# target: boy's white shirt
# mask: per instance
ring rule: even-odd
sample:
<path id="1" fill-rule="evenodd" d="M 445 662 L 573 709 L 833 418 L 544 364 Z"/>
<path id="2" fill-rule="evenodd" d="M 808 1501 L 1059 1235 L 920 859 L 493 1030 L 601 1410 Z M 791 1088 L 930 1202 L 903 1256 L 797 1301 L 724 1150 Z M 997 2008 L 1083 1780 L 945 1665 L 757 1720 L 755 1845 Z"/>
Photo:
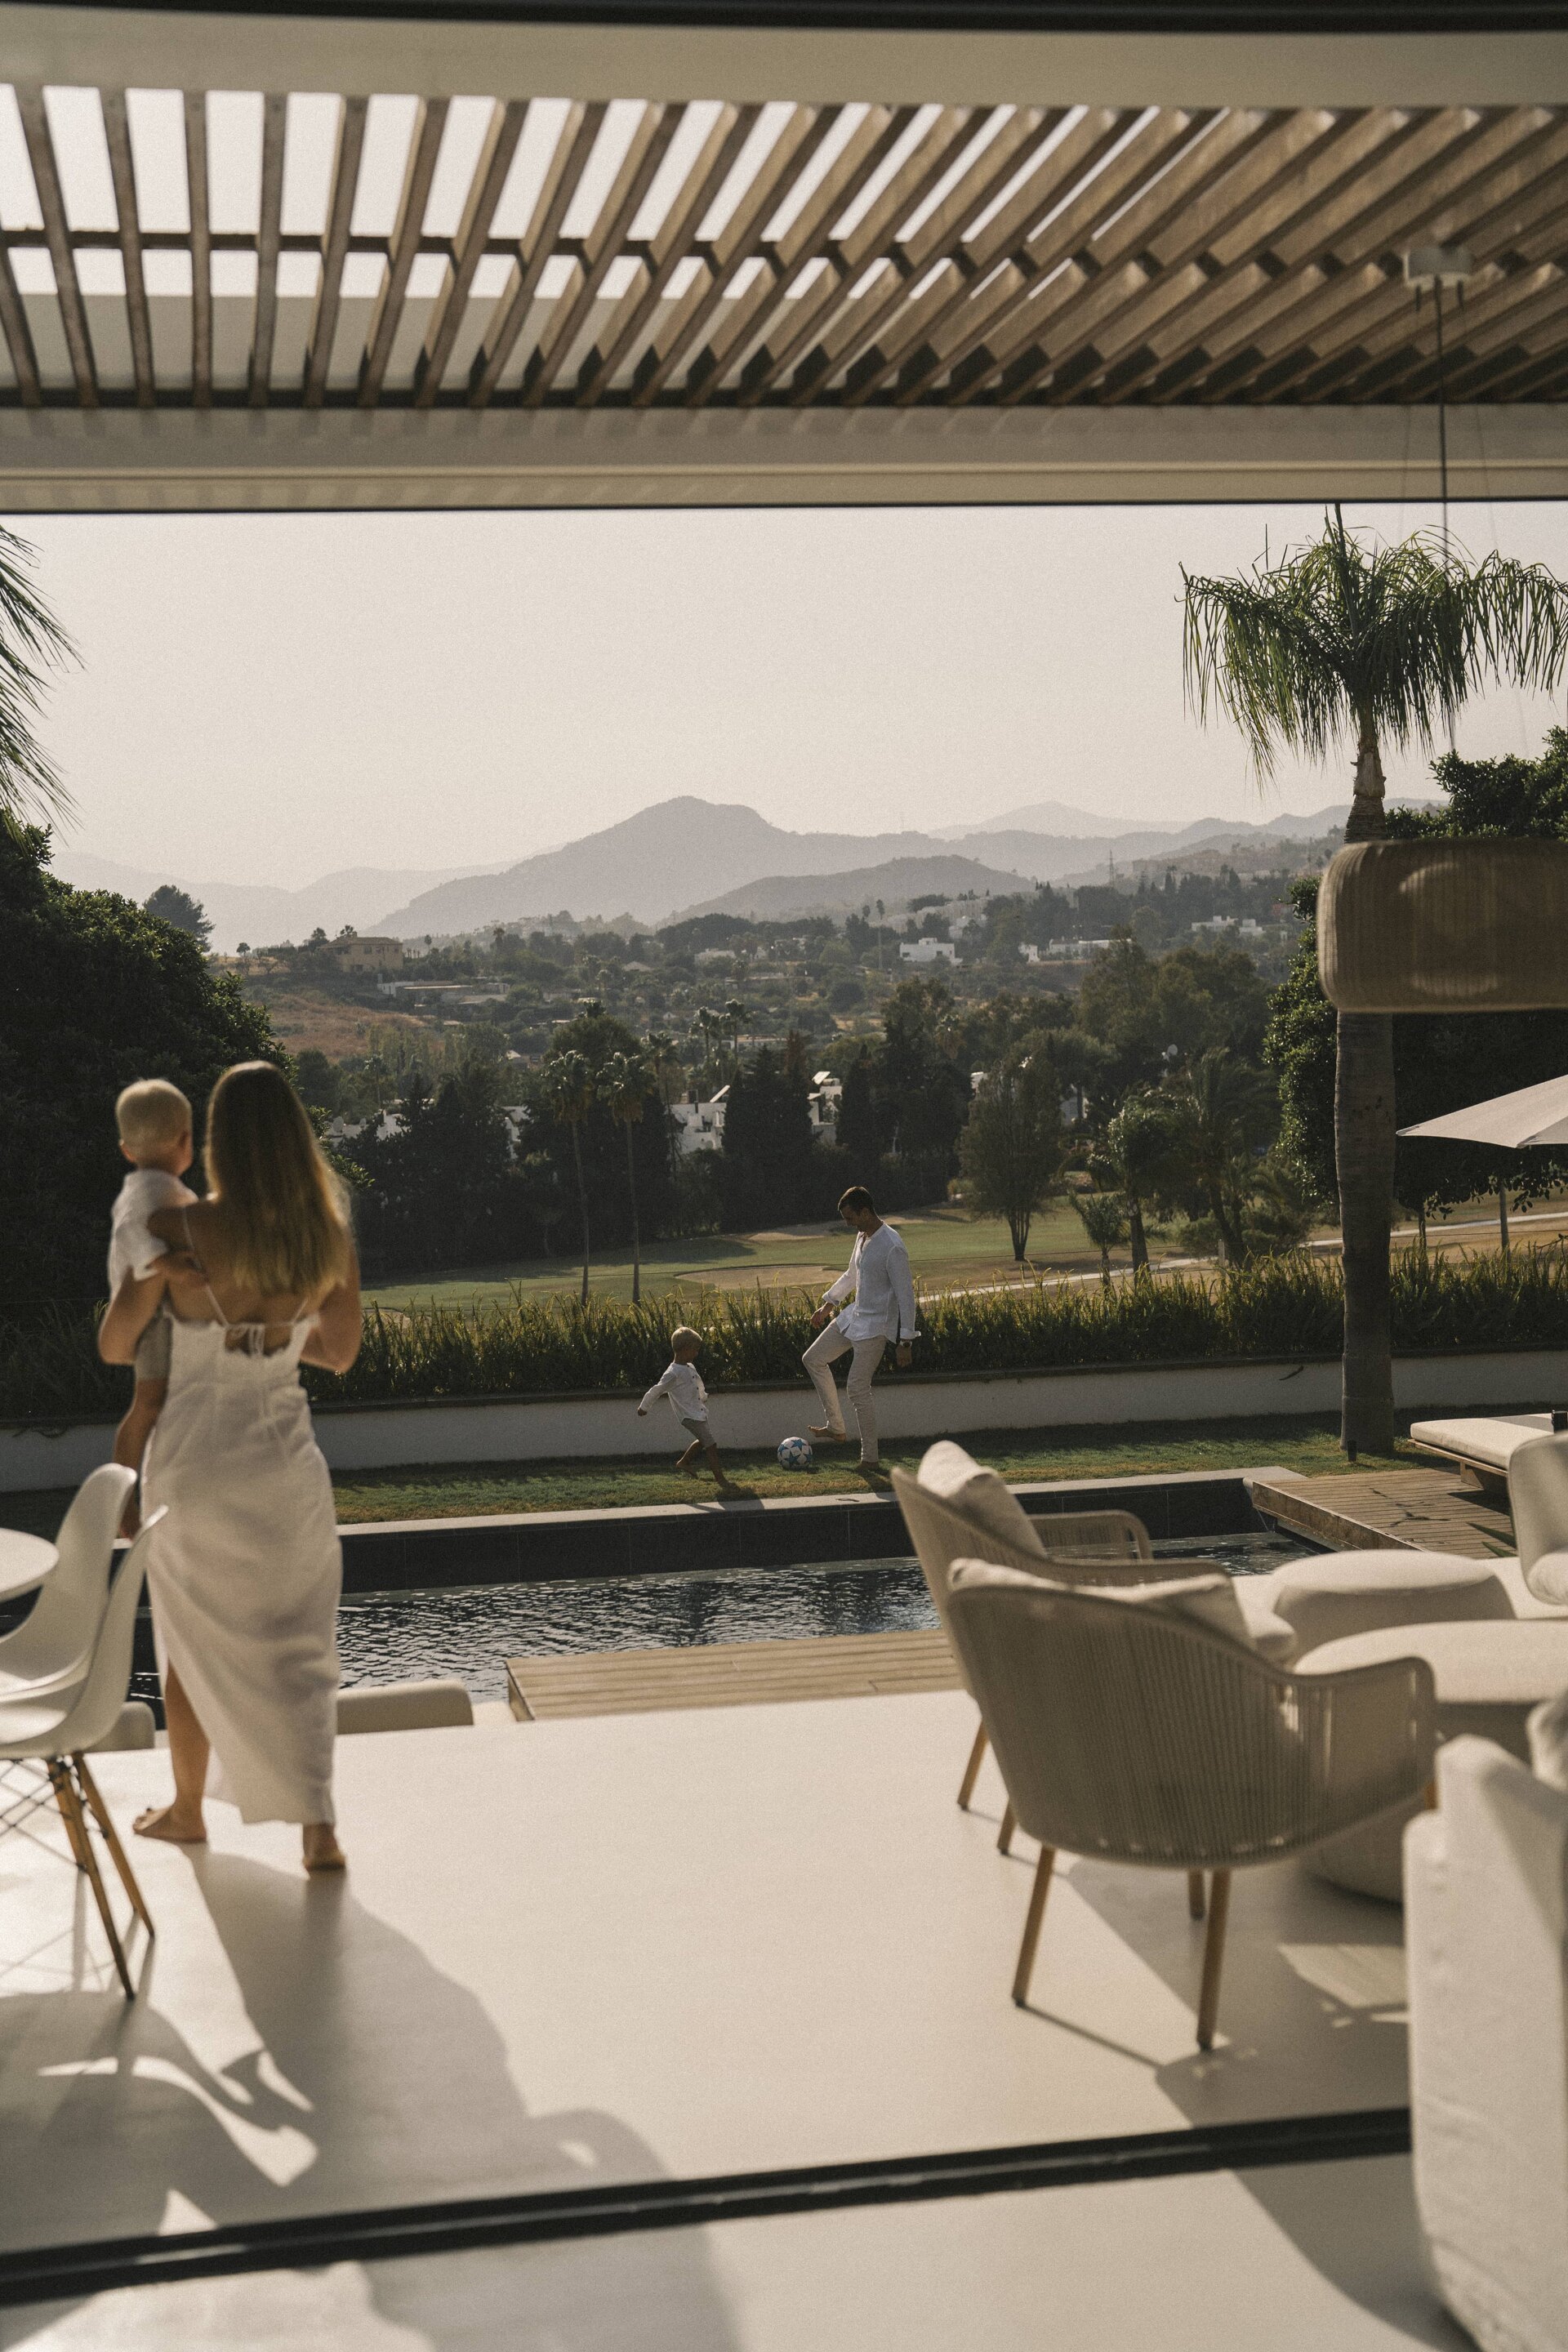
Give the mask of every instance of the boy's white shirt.
<path id="1" fill-rule="evenodd" d="M 853 1299 L 835 1318 L 835 1326 L 845 1338 L 857 1342 L 877 1338 L 903 1342 L 918 1338 L 916 1303 L 907 1248 L 897 1231 L 884 1221 L 870 1236 L 857 1234 L 848 1268 L 823 1295 L 824 1306 Z"/>
<path id="2" fill-rule="evenodd" d="M 691 1419 L 708 1420 L 708 1393 L 695 1364 L 673 1360 L 662 1376 L 645 1394 L 639 1410 L 646 1411 L 661 1394 L 667 1397 L 678 1420 Z"/>
<path id="3" fill-rule="evenodd" d="M 163 1209 L 191 1204 L 198 1197 L 174 1174 L 158 1168 L 133 1168 L 124 1180 L 112 1208 L 108 1267 L 110 1295 L 112 1298 L 128 1272 L 142 1279 L 168 1247 L 147 1228 L 150 1217 Z"/>

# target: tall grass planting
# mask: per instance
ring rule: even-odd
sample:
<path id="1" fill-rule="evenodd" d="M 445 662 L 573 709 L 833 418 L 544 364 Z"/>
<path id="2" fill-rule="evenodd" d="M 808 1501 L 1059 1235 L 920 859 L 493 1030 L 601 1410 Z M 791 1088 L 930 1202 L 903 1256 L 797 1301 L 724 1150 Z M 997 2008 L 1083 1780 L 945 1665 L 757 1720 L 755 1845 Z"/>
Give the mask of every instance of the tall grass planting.
<path id="1" fill-rule="evenodd" d="M 355 1365 L 342 1377 L 307 1368 L 306 1383 L 317 1402 L 374 1402 L 580 1392 L 638 1395 L 665 1367 L 674 1324 L 688 1320 L 703 1332 L 700 1366 L 710 1388 L 797 1381 L 815 1299 L 807 1292 L 757 1289 L 627 1302 L 524 1297 L 473 1311 L 441 1306 L 367 1312 L 363 1346 Z M 1271 1358 L 1333 1358 L 1339 1351 L 1342 1294 L 1338 1261 L 1296 1253 L 1213 1276 L 1176 1276 L 1148 1282 L 950 1293 L 922 1300 L 916 1370 L 947 1375 Z M 1405 1353 L 1568 1347 L 1568 1259 L 1555 1247 L 1473 1259 L 1408 1253 L 1394 1262 L 1393 1291 L 1394 1346 Z M 126 1373 L 98 1362 L 92 1318 L 64 1311 L 0 1332 L 0 1419 L 41 1421 L 120 1412 L 130 1395 Z"/>

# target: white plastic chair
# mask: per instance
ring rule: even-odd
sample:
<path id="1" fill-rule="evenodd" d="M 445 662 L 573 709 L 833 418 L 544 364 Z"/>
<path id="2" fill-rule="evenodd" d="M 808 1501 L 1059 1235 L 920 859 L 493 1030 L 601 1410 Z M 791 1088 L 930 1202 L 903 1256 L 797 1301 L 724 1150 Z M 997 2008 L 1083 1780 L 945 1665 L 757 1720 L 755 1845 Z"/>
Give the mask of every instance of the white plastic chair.
<path id="1" fill-rule="evenodd" d="M 89 1879 L 127 2000 L 134 1999 L 134 1988 L 90 1839 L 89 1818 L 95 1822 L 134 1911 L 152 1938 L 153 1924 L 113 1823 L 86 1761 L 86 1752 L 116 1731 L 131 1673 L 136 1614 L 144 1576 L 142 1545 L 165 1511 L 153 1512 L 127 1554 L 102 1610 L 85 1676 L 76 1686 L 47 1696 L 29 1694 L 0 1698 L 0 1763 L 34 1759 L 44 1766 L 62 1816 L 77 1864 Z M 5 1827 L 16 1825 L 20 1809 L 15 1809 Z"/>
<path id="2" fill-rule="evenodd" d="M 85 1677 L 89 1654 L 102 1619 L 117 1537 L 126 1498 L 136 1484 L 136 1472 L 121 1465 L 105 1465 L 89 1474 L 68 1507 L 57 1538 L 58 1561 L 42 1584 L 28 1617 L 16 1630 L 0 1639 L 0 1699 L 56 1692 Z"/>

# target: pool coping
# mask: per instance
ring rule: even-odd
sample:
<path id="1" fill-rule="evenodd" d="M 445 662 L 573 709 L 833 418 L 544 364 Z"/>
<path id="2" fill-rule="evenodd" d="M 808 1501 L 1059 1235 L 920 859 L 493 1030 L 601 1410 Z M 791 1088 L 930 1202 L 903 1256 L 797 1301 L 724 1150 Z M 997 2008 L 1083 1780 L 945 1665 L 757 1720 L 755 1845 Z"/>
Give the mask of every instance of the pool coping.
<path id="1" fill-rule="evenodd" d="M 356 1523 L 342 1525 L 344 1591 L 357 1593 L 477 1584 L 810 1565 L 906 1556 L 911 1546 L 896 1498 L 889 1493 L 694 1501 L 677 1504 Z M 1033 1517 L 1097 1507 L 1127 1509 L 1142 1519 L 1155 1540 L 1255 1532 L 1261 1525 L 1250 1497 L 1251 1480 L 1284 1475 L 1277 1465 L 1232 1469 L 1020 1483 L 1011 1489 Z"/>

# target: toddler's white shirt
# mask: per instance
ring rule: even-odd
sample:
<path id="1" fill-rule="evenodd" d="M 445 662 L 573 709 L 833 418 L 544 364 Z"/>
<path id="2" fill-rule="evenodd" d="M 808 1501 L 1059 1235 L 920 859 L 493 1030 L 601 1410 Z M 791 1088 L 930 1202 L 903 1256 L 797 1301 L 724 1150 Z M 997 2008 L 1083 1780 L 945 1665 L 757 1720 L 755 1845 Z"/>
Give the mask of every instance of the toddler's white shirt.
<path id="1" fill-rule="evenodd" d="M 109 1293 L 111 1300 L 127 1273 L 144 1278 L 168 1246 L 151 1234 L 147 1220 L 163 1208 L 189 1205 L 198 1197 L 175 1176 L 158 1168 L 132 1169 L 124 1181 L 113 1204 L 108 1265 Z"/>
<path id="2" fill-rule="evenodd" d="M 695 1364 L 673 1360 L 660 1379 L 647 1392 L 642 1402 L 642 1409 L 647 1409 L 661 1393 L 667 1397 L 678 1420 L 708 1420 L 708 1393 Z"/>

